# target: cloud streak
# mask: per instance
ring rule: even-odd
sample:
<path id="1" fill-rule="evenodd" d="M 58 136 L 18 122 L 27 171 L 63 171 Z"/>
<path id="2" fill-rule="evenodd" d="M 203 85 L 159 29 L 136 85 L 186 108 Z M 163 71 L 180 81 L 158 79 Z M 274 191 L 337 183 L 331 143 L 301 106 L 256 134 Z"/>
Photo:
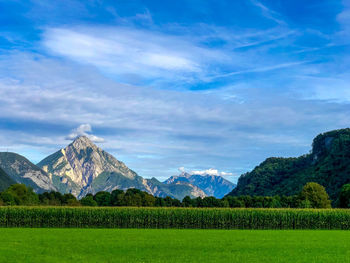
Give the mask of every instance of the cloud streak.
<path id="1" fill-rule="evenodd" d="M 90 64 L 108 73 L 120 75 L 134 73 L 148 78 L 155 77 L 163 72 L 174 72 L 174 74 L 185 73 L 189 74 L 193 73 L 197 73 L 202 70 L 199 64 L 198 58 L 208 53 L 214 53 L 209 50 L 205 50 L 179 38 L 172 36 L 164 36 L 160 34 L 140 30 L 121 28 L 92 28 L 83 27 L 74 29 L 58 28 L 50 28 L 45 31 L 43 45 L 51 52 L 57 55 L 63 56 L 78 62 Z"/>
<path id="2" fill-rule="evenodd" d="M 48 28 L 44 31 L 42 45 L 46 51 L 51 54 L 77 62 L 81 64 L 94 66 L 107 75 L 121 82 L 138 85 L 146 81 L 152 85 L 167 88 L 181 85 L 183 88 L 199 83 L 203 83 L 220 78 L 229 78 L 236 75 L 247 73 L 261 72 L 290 67 L 304 63 L 303 61 L 291 61 L 285 54 L 285 61 L 281 62 L 272 57 L 260 59 L 261 53 L 267 53 L 270 45 L 288 38 L 293 38 L 294 32 L 289 29 L 287 33 L 280 29 L 255 31 L 251 32 L 237 32 L 210 26 L 203 25 L 199 28 L 192 28 L 199 31 L 198 35 L 180 34 L 174 34 L 137 29 L 130 27 L 95 27 L 79 26 L 68 28 Z M 217 39 L 226 44 L 219 48 L 214 47 L 211 39 Z M 243 52 L 237 49 L 248 48 Z M 182 27 L 176 31 L 184 31 Z"/>
<path id="3" fill-rule="evenodd" d="M 263 16 L 269 19 L 270 19 L 280 25 L 286 25 L 285 20 L 284 22 L 281 18 L 280 20 L 281 15 L 274 11 L 269 8 L 261 3 L 260 1 L 256 0 L 250 0 L 250 1 L 252 4 L 260 9 Z"/>

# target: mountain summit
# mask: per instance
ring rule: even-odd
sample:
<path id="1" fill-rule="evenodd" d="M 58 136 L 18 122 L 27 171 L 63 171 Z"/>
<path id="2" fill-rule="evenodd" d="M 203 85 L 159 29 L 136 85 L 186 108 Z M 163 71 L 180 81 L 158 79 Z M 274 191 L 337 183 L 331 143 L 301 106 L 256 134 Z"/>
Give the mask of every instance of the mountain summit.
<path id="1" fill-rule="evenodd" d="M 52 177 L 53 184 L 60 192 L 67 193 L 71 193 L 80 198 L 84 196 L 88 193 L 95 193 L 99 191 L 112 191 L 115 189 L 121 189 L 136 188 L 158 196 L 169 196 L 182 199 L 186 194 L 194 197 L 201 196 L 205 196 L 205 193 L 196 187 L 190 184 L 178 185 L 180 184 L 166 185 L 155 179 L 145 179 L 139 176 L 122 162 L 117 159 L 97 146 L 86 136 L 80 136 L 65 148 L 58 151 L 42 160 L 38 165 L 41 168 Z"/>
<path id="2" fill-rule="evenodd" d="M 183 172 L 177 176 L 172 176 L 163 183 L 169 184 L 173 183 L 186 182 L 196 186 L 202 190 L 203 190 L 205 194 L 209 196 L 213 196 L 217 198 L 221 198 L 230 192 L 236 185 L 219 175 L 207 174 L 200 174 Z"/>

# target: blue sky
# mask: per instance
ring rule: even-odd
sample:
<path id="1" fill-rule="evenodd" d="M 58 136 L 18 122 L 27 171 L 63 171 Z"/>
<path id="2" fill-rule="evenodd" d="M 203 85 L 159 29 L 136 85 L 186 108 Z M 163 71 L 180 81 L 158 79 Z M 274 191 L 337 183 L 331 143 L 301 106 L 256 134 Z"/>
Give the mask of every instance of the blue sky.
<path id="1" fill-rule="evenodd" d="M 259 0 L 225 1 L 194 0 L 164 1 L 40 1 L 0 1 L 0 150 L 18 152 L 34 162 L 67 145 L 74 136 L 87 134 L 100 146 L 110 152 L 144 177 L 155 177 L 161 180 L 178 173 L 178 167 L 184 167 L 186 171 L 216 169 L 230 180 L 236 181 L 239 175 L 250 170 L 269 156 L 297 156 L 309 152 L 313 137 L 322 132 L 350 126 L 350 1 L 321 0 L 298 1 Z"/>

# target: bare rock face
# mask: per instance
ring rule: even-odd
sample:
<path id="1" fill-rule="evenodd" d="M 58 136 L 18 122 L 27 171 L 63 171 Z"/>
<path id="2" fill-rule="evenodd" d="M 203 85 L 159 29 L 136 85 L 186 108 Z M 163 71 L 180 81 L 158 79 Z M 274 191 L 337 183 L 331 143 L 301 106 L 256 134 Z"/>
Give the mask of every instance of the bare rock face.
<path id="1" fill-rule="evenodd" d="M 195 174 L 183 172 L 177 176 L 172 176 L 163 183 L 169 184 L 180 183 L 188 183 L 193 185 L 204 192 L 208 196 L 213 196 L 217 198 L 221 198 L 230 192 L 236 185 L 219 175 L 205 174 Z"/>
<path id="2" fill-rule="evenodd" d="M 146 187 L 146 191 L 156 196 L 164 197 L 168 196 L 182 200 L 185 196 L 189 196 L 193 198 L 199 197 L 203 198 L 207 196 L 204 191 L 197 187 L 189 183 L 185 182 L 178 182 L 174 183 L 166 184 L 159 182 L 157 179 L 154 178 L 150 179 L 144 179 L 144 184 Z"/>
<path id="3" fill-rule="evenodd" d="M 32 163 L 24 157 L 18 154 L 9 152 L 0 152 L 0 166 L 6 173 L 8 175 L 17 183 L 22 183 L 33 188 L 34 191 L 38 192 L 51 191 L 55 191 L 57 190 L 54 186 L 50 177 L 47 173 L 37 166 Z"/>
<path id="4" fill-rule="evenodd" d="M 80 136 L 65 148 L 47 157 L 38 164 L 41 168 L 49 174 L 52 175 L 54 184 L 63 192 L 69 192 L 77 196 L 80 196 L 100 174 L 113 172 L 121 174 L 126 178 L 133 179 L 137 174 L 131 170 L 123 163 L 114 158 L 114 157 L 92 143 L 88 137 Z"/>
<path id="5" fill-rule="evenodd" d="M 190 184 L 176 185 L 167 185 L 162 183 L 155 179 L 145 179 L 138 175 L 123 163 L 91 142 L 89 138 L 82 136 L 76 139 L 65 148 L 47 157 L 38 164 L 52 179 L 53 184 L 61 193 L 71 193 L 80 198 L 89 193 L 94 194 L 99 191 L 112 191 L 116 189 L 125 190 L 129 188 L 136 188 L 147 192 L 157 196 L 169 196 L 181 199 L 187 195 L 194 197 L 204 197 L 205 193 L 196 187 Z"/>

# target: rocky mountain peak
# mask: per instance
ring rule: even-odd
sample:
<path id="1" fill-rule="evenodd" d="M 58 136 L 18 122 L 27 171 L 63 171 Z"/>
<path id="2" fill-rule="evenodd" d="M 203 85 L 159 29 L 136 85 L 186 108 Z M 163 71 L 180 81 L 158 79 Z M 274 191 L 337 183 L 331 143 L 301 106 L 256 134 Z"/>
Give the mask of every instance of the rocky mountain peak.
<path id="1" fill-rule="evenodd" d="M 181 172 L 181 174 L 177 176 L 172 176 L 163 183 L 167 184 L 188 183 L 200 189 L 208 196 L 214 196 L 218 198 L 221 198 L 231 191 L 236 185 L 221 176 L 216 174 L 193 172 L 189 173 L 185 172 Z"/>
<path id="2" fill-rule="evenodd" d="M 136 173 L 131 170 L 123 163 L 118 160 L 114 157 L 97 146 L 86 136 L 78 136 L 70 145 L 47 157 L 38 164 L 46 172 L 51 175 L 57 186 L 63 192 L 69 192 L 79 197 L 84 196 L 87 192 L 92 191 L 91 187 L 94 180 L 100 175 L 114 173 L 131 180 L 135 178 Z"/>
<path id="3" fill-rule="evenodd" d="M 69 146 L 73 146 L 74 148 L 78 150 L 82 149 L 91 148 L 99 148 L 86 136 L 80 136 L 76 138 Z"/>

